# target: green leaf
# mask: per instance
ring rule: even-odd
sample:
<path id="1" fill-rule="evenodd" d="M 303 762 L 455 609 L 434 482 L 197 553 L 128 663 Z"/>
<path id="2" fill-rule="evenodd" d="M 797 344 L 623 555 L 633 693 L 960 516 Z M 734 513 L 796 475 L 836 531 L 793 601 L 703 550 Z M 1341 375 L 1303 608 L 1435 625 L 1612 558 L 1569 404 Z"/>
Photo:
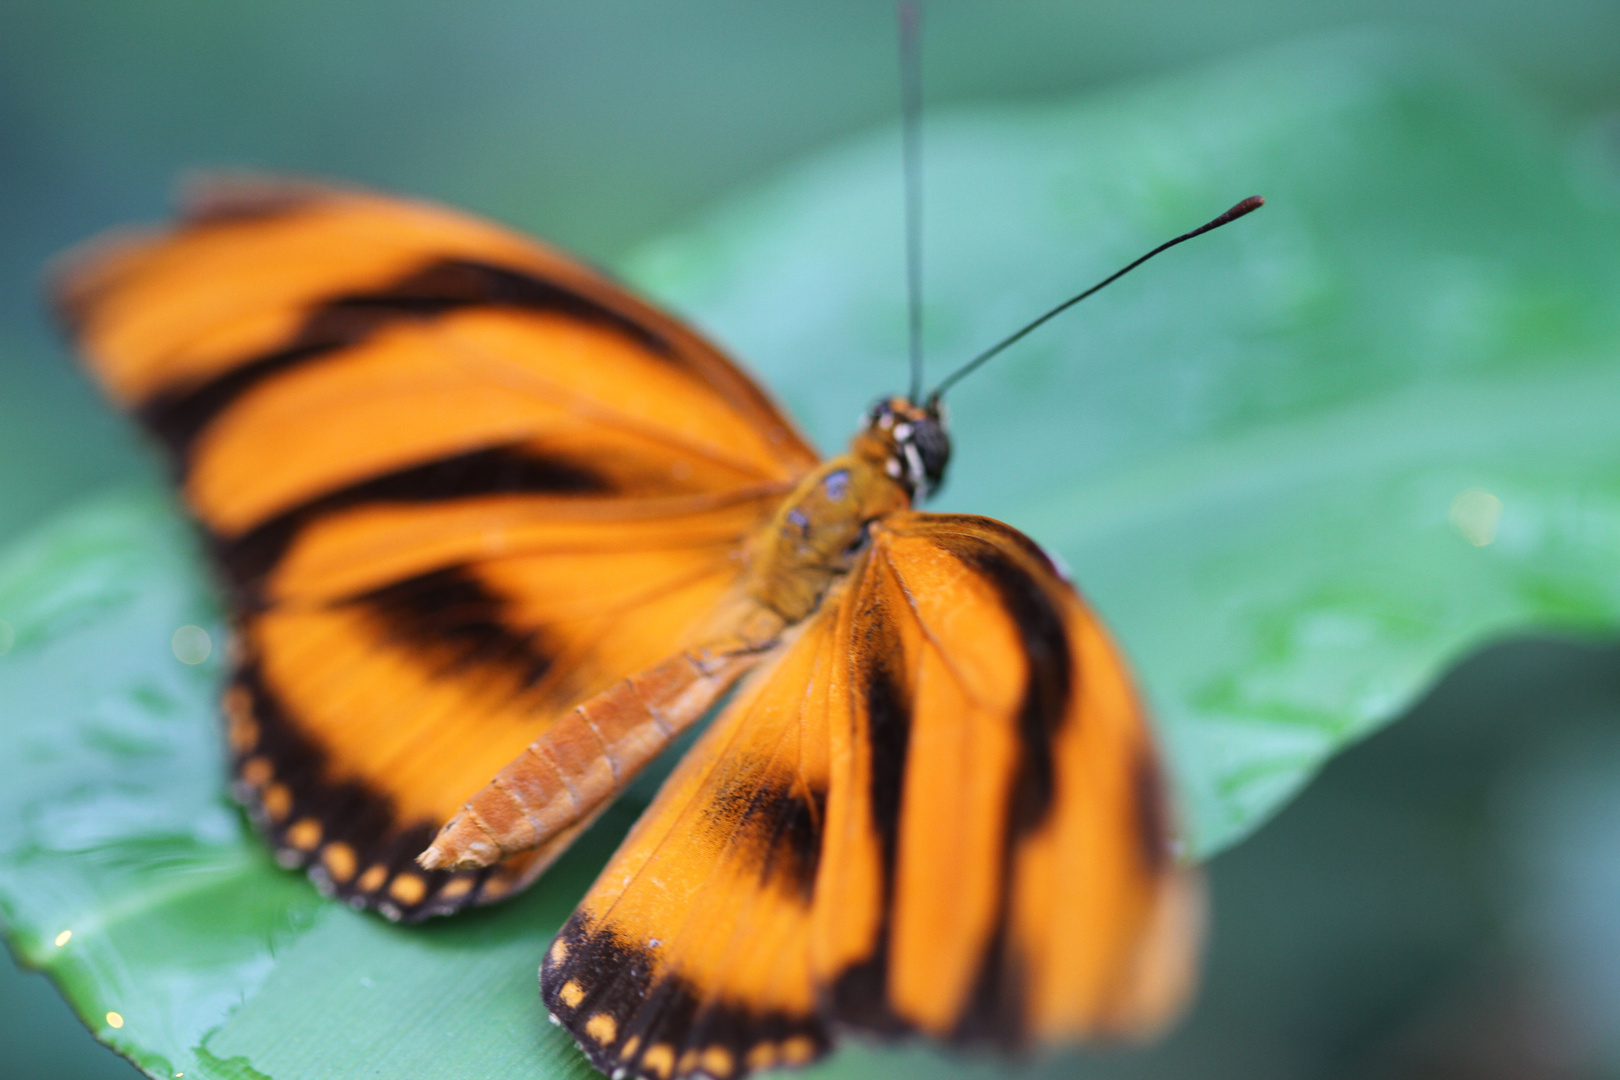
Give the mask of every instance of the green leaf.
<path id="1" fill-rule="evenodd" d="M 1331 753 L 1397 714 L 1453 660 L 1486 639 L 1533 628 L 1610 633 L 1620 613 L 1620 424 L 1620 217 L 1552 136 L 1509 95 L 1435 54 L 1357 37 L 1299 46 L 1233 66 L 1067 105 L 1028 105 L 934 116 L 926 131 L 928 346 L 935 374 L 1163 239 L 1258 191 L 1271 199 L 1263 212 L 1170 254 L 1041 331 L 953 393 L 957 461 L 939 507 L 1002 516 L 1062 555 L 1135 658 L 1173 760 L 1196 851 L 1213 854 L 1271 814 Z M 146 491 L 104 500 L 43 530 L 0 560 L 0 826 L 0 911 L 18 957 L 49 972 L 98 1036 L 156 1077 L 312 1079 L 366 1074 L 421 1077 L 591 1075 L 564 1036 L 543 1022 L 533 973 L 544 948 L 635 809 L 630 804 L 584 839 L 543 884 L 510 904 L 418 928 L 397 927 L 322 900 L 301 877 L 278 869 L 225 796 L 215 703 L 224 633 L 187 531 L 164 498 Z M 897 142 L 890 131 L 812 161 L 633 260 L 631 274 L 747 356 L 827 449 L 837 448 L 872 397 L 904 388 L 903 294 Z M 906 1068 L 950 1069 L 927 1050 L 855 1048 L 833 1057 L 827 1075 L 884 1075 Z"/>

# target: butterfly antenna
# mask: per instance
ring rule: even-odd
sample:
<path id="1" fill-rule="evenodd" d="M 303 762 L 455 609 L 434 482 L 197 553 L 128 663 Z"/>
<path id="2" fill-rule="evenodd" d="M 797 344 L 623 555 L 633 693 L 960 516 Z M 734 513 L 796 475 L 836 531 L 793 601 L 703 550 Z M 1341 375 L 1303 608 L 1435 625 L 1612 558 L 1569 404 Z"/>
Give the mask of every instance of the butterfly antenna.
<path id="1" fill-rule="evenodd" d="M 1252 196 L 1243 200 L 1209 222 L 1158 246 L 1100 282 L 1058 305 L 970 360 L 941 382 L 928 398 L 930 405 L 937 403 L 948 389 L 968 374 L 1048 321 L 1117 280 L 1155 256 L 1179 244 L 1229 223 L 1258 209 L 1265 202 L 1261 196 Z"/>
<path id="2" fill-rule="evenodd" d="M 920 55 L 920 6 L 913 0 L 901 0 L 897 7 L 902 95 L 902 123 L 910 384 L 909 401 L 918 401 L 923 389 L 922 308 L 921 132 L 920 127 L 922 101 Z"/>

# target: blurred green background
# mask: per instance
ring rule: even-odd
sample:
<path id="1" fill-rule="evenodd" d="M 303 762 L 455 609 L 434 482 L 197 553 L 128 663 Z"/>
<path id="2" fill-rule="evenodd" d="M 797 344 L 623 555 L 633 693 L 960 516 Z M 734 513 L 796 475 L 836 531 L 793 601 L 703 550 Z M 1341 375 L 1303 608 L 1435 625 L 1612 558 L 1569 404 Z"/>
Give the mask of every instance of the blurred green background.
<path id="1" fill-rule="evenodd" d="M 443 200 L 516 223 L 608 265 L 721 198 L 830 143 L 893 120 L 897 99 L 892 8 L 886 3 L 345 3 L 221 4 L 159 0 L 136 4 L 8 0 L 0 19 L 0 543 L 86 493 L 150 471 L 150 457 L 75 371 L 40 311 L 38 274 L 53 253 L 109 225 L 162 216 L 172 179 L 189 169 L 234 165 L 336 176 Z M 1207 989 L 1190 1025 L 1161 1050 L 1106 1061 L 1105 1070 L 1134 1076 L 1541 1077 L 1620 1075 L 1620 758 L 1620 654 L 1539 641 L 1501 646 L 1464 665 L 1403 723 L 1338 759 L 1295 807 L 1213 867 L 1218 922 Z M 924 73 L 929 107 L 1066 97 L 1329 29 L 1373 24 L 1469 50 L 1595 157 L 1620 156 L 1620 5 L 1611 0 L 1546 0 L 1542 3 L 1366 0 L 1101 3 L 929 3 Z M 131 1069 L 92 1041 L 44 981 L 7 966 L 0 976 L 0 1046 L 9 1076 L 130 1076 Z"/>

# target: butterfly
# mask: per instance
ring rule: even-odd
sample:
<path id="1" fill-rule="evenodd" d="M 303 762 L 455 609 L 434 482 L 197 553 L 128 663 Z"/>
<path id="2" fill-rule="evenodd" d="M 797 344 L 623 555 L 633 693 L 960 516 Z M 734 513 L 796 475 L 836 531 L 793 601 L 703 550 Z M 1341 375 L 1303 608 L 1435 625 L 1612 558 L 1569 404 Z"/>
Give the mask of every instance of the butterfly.
<path id="1" fill-rule="evenodd" d="M 843 454 L 823 461 L 762 389 L 696 332 L 581 262 L 487 222 L 427 203 L 305 182 L 236 178 L 198 186 L 173 228 L 107 236 L 70 257 L 56 279 L 57 306 L 103 389 L 165 445 L 227 597 L 235 645 L 223 706 L 235 793 L 282 861 L 351 905 L 410 922 L 505 898 L 536 879 L 664 747 L 720 706 L 543 956 L 542 1001 L 603 1072 L 664 1080 L 701 1075 L 722 1079 L 818 1058 L 841 1028 L 1013 1047 L 1151 1032 L 1177 1011 L 1193 982 L 1201 909 L 1198 875 L 1176 860 L 1164 776 L 1128 665 L 1093 611 L 1034 541 L 993 519 L 915 509 L 942 482 L 951 448 L 939 395 L 880 399 Z"/>

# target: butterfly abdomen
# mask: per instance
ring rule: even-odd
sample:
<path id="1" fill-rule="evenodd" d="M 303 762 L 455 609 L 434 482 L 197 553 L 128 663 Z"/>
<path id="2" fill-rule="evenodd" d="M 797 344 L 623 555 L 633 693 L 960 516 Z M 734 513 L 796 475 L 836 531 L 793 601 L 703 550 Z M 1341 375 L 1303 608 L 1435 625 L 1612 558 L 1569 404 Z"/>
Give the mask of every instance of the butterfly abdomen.
<path id="1" fill-rule="evenodd" d="M 715 701 L 758 661 L 758 652 L 742 649 L 718 655 L 700 650 L 684 653 L 625 680 L 569 712 L 497 774 L 442 830 L 418 861 L 425 868 L 469 869 L 491 865 L 509 856 L 547 844 L 603 808 L 632 777 L 687 727 L 705 714 Z"/>

